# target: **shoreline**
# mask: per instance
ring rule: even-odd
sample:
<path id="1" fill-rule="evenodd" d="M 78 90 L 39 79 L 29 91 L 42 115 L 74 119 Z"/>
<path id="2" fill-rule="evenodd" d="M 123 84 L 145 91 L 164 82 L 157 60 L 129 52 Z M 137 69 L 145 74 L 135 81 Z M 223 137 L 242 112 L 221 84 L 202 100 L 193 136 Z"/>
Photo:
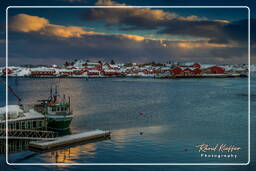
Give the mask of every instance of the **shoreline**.
<path id="1" fill-rule="evenodd" d="M 246 74 L 210 74 L 204 75 L 204 74 L 202 75 L 191 75 L 183 76 L 185 75 L 177 76 L 156 76 L 152 77 L 142 76 L 110 76 L 86 77 L 77 77 L 73 76 L 67 77 L 49 76 L 42 76 L 38 77 L 28 76 L 8 76 L 8 78 L 52 78 L 62 78 L 67 79 L 65 78 L 72 79 L 78 78 L 83 79 L 90 79 L 107 78 L 143 78 L 160 79 L 188 79 L 197 78 L 195 79 L 202 78 L 246 78 L 249 76 Z M 4 76 L 0 76 L 0 78 L 7 78 Z"/>

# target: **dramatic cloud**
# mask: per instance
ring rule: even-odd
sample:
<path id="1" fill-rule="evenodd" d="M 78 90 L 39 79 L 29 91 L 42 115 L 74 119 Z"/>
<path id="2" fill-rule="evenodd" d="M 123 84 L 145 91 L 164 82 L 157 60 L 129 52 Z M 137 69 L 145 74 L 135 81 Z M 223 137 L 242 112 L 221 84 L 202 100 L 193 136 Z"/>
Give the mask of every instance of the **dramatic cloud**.
<path id="1" fill-rule="evenodd" d="M 166 12 L 162 10 L 154 10 L 146 8 L 137 8 L 135 7 L 131 8 L 110 8 L 92 9 L 88 12 L 83 13 L 81 17 L 87 20 L 102 20 L 106 22 L 108 24 L 118 24 L 132 26 L 128 28 L 125 29 L 137 29 L 142 28 L 153 29 L 157 26 L 164 25 L 166 21 L 174 20 L 189 21 L 198 21 L 205 20 L 205 18 L 200 18 L 196 16 L 191 16 L 185 17 L 177 15 L 176 13 Z M 114 2 L 110 0 L 100 0 L 94 5 L 101 6 L 126 6 L 126 4 L 122 4 Z"/>
<path id="2" fill-rule="evenodd" d="M 219 22 L 213 21 L 200 21 L 184 22 L 178 21 L 172 22 L 172 24 L 159 31 L 158 33 L 164 34 L 190 36 L 195 37 L 210 38 L 209 43 L 232 43 L 243 44 L 247 46 L 248 35 L 248 23 L 247 19 L 242 21 L 229 23 L 223 22 L 217 21 Z"/>
<path id="3" fill-rule="evenodd" d="M 195 16 L 193 15 L 185 17 L 169 11 L 145 8 L 135 8 L 137 7 L 130 8 L 126 8 L 99 8 L 93 9 L 86 11 L 82 14 L 82 19 L 87 20 L 95 20 L 104 21 L 108 25 L 113 25 L 118 26 L 120 30 L 127 30 L 158 29 L 157 34 L 177 35 L 184 36 L 210 39 L 208 43 L 244 43 L 245 46 L 247 42 L 248 24 L 247 20 L 236 22 L 232 22 L 225 20 L 210 20 L 204 17 Z M 100 0 L 94 5 L 103 6 L 127 6 L 126 4 L 122 4 L 114 2 L 110 0 Z"/>
<path id="4" fill-rule="evenodd" d="M 204 63 L 247 63 L 247 48 L 226 46 L 226 44 L 209 44 L 207 40 L 190 41 L 186 40 L 177 40 L 147 39 L 135 41 L 135 38 L 127 38 L 120 35 L 84 35 L 80 38 L 57 39 L 53 37 L 48 37 L 38 34 L 39 35 L 29 34 L 23 34 L 18 32 L 14 34 L 10 34 L 9 53 L 9 59 L 10 63 L 15 60 L 17 61 L 27 63 L 28 59 L 20 61 L 17 59 L 30 58 L 36 63 L 36 59 L 45 59 L 44 64 L 51 64 L 53 60 L 55 63 L 62 64 L 65 60 L 97 58 L 103 61 L 109 61 L 113 59 L 118 62 L 127 62 L 131 61 L 138 62 L 150 62 L 152 61 L 165 62 L 169 60 L 178 61 L 196 61 Z"/>
<path id="5" fill-rule="evenodd" d="M 86 31 L 84 27 L 72 26 L 64 26 L 60 25 L 50 24 L 49 20 L 41 17 L 36 16 L 32 16 L 25 14 L 19 14 L 11 18 L 9 27 L 12 31 L 21 32 L 26 32 L 24 33 L 32 32 L 37 33 L 41 35 L 58 37 L 67 38 L 80 38 L 84 35 L 113 36 L 115 36 L 121 38 L 130 39 L 136 41 L 143 41 L 145 38 L 142 36 L 126 34 L 117 34 L 103 33 L 91 31 Z"/>
<path id="6" fill-rule="evenodd" d="M 44 18 L 36 16 L 32 16 L 25 14 L 19 14 L 11 18 L 9 27 L 12 31 L 23 32 L 27 32 L 25 33 L 32 32 L 36 32 L 42 35 L 53 36 L 68 38 L 73 37 L 81 37 L 81 35 L 86 34 L 86 32 L 82 27 L 72 26 L 65 26 L 50 24 L 48 20 Z"/>
<path id="7" fill-rule="evenodd" d="M 23 14 L 19 14 L 10 18 L 9 26 L 11 33 L 9 36 L 9 58 L 10 64 L 14 64 L 29 63 L 26 61 L 31 61 L 38 64 L 45 60 L 44 64 L 50 64 L 54 63 L 61 64 L 66 60 L 85 58 L 93 58 L 105 61 L 109 61 L 113 59 L 118 62 L 126 62 L 130 61 L 139 62 L 149 62 L 154 61 L 165 62 L 170 60 L 177 61 L 195 61 L 205 63 L 246 63 L 248 56 L 246 46 L 241 46 L 234 40 L 241 39 L 246 39 L 246 32 L 241 35 L 236 29 L 242 31 L 245 27 L 246 21 L 234 22 L 227 22 L 222 20 L 216 21 L 210 21 L 202 18 L 191 16 L 183 18 L 181 16 L 160 10 L 142 9 L 133 9 L 131 16 L 148 18 L 146 23 L 150 24 L 149 19 L 153 18 L 155 23 L 165 22 L 168 25 L 165 27 L 157 25 L 159 34 L 167 34 L 182 35 L 183 30 L 185 35 L 199 37 L 203 37 L 202 39 L 182 40 L 171 40 L 163 37 L 159 38 L 149 37 L 132 34 L 109 33 L 90 31 L 87 27 L 55 25 L 45 18 Z M 108 21 L 109 23 L 122 22 L 121 17 L 117 17 L 114 21 Z M 171 29 L 167 22 L 176 23 L 173 27 L 179 30 Z M 188 22 L 196 24 L 190 26 L 183 24 Z M 239 34 L 234 38 L 230 38 L 235 34 Z M 140 23 L 139 26 L 146 26 Z M 201 30 L 201 33 L 195 29 Z M 110 0 L 106 2 L 112 3 Z M 170 19 L 173 17 L 177 19 Z"/>
<path id="8" fill-rule="evenodd" d="M 15 16 L 10 20 L 9 28 L 12 30 L 16 31 L 25 32 L 38 31 L 44 28 L 48 25 L 49 25 L 49 21 L 47 19 L 35 16 L 32 16 L 24 14 L 19 14 Z"/>

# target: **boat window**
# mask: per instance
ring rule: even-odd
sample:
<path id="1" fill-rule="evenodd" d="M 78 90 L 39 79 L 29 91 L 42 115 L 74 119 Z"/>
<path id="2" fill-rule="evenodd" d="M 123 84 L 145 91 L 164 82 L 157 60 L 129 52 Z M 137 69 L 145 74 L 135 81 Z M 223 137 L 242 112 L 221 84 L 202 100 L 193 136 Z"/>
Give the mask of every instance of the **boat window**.
<path id="1" fill-rule="evenodd" d="M 28 124 L 28 128 L 31 128 L 31 122 L 29 120 Z"/>
<path id="2" fill-rule="evenodd" d="M 20 129 L 19 124 L 17 121 L 16 125 L 16 129 Z"/>
<path id="3" fill-rule="evenodd" d="M 64 108 L 62 106 L 61 111 L 64 111 Z"/>
<path id="4" fill-rule="evenodd" d="M 25 122 L 22 122 L 22 129 L 25 129 Z"/>
<path id="5" fill-rule="evenodd" d="M 52 107 L 52 111 L 56 111 L 56 107 Z"/>
<path id="6" fill-rule="evenodd" d="M 33 121 L 33 128 L 37 127 L 36 126 L 36 121 Z"/>

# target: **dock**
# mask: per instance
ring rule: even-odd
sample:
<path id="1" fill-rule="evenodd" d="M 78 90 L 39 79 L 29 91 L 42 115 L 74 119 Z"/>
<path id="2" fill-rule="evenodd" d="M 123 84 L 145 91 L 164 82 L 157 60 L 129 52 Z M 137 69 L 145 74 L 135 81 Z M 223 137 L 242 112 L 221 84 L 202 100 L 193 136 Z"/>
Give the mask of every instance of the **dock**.
<path id="1" fill-rule="evenodd" d="M 55 148 L 67 146 L 77 143 L 82 142 L 89 141 L 102 138 L 110 137 L 110 131 L 96 130 L 92 131 L 69 135 L 61 137 L 58 137 L 51 141 L 47 140 L 48 141 L 42 140 L 44 141 L 33 141 L 29 143 L 29 148 L 30 148 L 43 151 L 48 150 L 54 149 Z"/>

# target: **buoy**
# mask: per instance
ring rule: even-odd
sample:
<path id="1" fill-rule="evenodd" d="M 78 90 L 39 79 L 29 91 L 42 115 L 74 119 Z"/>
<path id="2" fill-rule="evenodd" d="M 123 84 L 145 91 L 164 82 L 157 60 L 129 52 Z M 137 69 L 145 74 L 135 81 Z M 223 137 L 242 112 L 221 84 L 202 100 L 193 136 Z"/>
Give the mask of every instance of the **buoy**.
<path id="1" fill-rule="evenodd" d="M 143 112 L 139 112 L 140 115 L 143 115 L 145 113 Z"/>

